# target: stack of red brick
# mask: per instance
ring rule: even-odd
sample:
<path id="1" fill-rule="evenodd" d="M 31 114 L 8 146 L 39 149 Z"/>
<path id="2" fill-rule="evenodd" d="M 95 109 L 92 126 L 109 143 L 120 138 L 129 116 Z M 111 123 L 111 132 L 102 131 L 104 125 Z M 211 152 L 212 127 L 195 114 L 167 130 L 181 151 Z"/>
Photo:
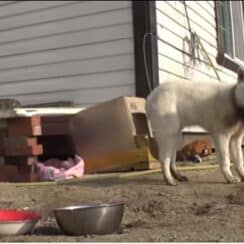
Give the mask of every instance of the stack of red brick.
<path id="1" fill-rule="evenodd" d="M 44 116 L 22 117 L 13 118 L 2 120 L 0 135 L 0 152 L 1 156 L 0 173 L 0 181 L 10 181 L 14 182 L 33 181 L 37 180 L 34 170 L 34 164 L 38 161 L 56 157 L 61 158 L 65 158 L 74 155 L 75 151 L 72 139 L 70 135 L 70 127 L 69 129 L 71 115 L 66 115 L 64 116 Z"/>

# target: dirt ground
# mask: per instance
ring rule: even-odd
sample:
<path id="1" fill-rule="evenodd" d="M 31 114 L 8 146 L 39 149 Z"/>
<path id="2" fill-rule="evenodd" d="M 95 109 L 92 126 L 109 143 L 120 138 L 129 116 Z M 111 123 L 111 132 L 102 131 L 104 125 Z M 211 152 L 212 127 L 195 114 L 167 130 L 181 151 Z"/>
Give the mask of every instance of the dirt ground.
<path id="1" fill-rule="evenodd" d="M 20 208 L 29 207 L 40 212 L 43 216 L 42 220 L 37 224 L 32 235 L 12 236 L 4 236 L 0 237 L 1 242 L 7 241 L 58 242 L 73 242 L 77 241 L 94 242 L 122 242 L 146 241 L 151 242 L 178 241 L 233 241 L 244 241 L 244 183 L 234 185 L 226 184 L 218 169 L 198 171 L 190 171 L 183 173 L 189 177 L 190 181 L 174 187 L 166 185 L 160 173 L 128 179 L 115 180 L 111 181 L 105 180 L 95 183 L 84 183 L 77 185 L 53 186 L 32 187 L 14 186 L 6 186 L 0 185 L 0 207 L 9 208 Z M 56 207 L 78 204 L 88 201 L 113 201 L 122 200 L 126 202 L 126 206 L 121 228 L 119 232 L 111 235 L 81 236 L 68 236 L 61 234 L 52 214 L 52 209 Z"/>

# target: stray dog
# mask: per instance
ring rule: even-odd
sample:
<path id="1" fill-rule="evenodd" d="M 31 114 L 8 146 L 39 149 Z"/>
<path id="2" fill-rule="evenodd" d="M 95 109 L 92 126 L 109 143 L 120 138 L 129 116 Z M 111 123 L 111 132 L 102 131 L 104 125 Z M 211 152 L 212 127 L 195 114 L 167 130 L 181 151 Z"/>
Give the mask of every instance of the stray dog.
<path id="1" fill-rule="evenodd" d="M 173 82 L 164 83 L 153 90 L 146 100 L 146 115 L 150 123 L 159 148 L 159 158 L 164 176 L 168 184 L 172 185 L 176 185 L 175 179 L 182 181 L 187 181 L 186 177 L 177 172 L 175 162 L 177 145 L 181 134 L 181 131 L 185 126 L 198 125 L 206 129 L 212 136 L 221 170 L 225 178 L 228 183 L 237 183 L 244 179 L 244 173 L 243 156 L 241 146 L 244 133 L 244 70 L 238 71 L 238 83 L 234 85 L 217 83 L 212 83 L 205 81 L 195 81 L 190 82 L 186 80 L 180 80 Z M 240 178 L 233 175 L 230 169 L 230 156 L 232 157 L 237 171 Z"/>

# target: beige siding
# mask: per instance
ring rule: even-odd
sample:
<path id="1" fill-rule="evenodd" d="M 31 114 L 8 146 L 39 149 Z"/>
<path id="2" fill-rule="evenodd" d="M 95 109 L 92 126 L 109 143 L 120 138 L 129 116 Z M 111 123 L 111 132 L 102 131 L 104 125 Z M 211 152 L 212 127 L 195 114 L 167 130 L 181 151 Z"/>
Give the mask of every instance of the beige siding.
<path id="1" fill-rule="evenodd" d="M 11 1 L 0 5 L 0 97 L 13 97 L 20 100 L 24 105 L 62 100 L 72 100 L 78 105 L 87 106 L 119 96 L 135 94 L 134 59 L 132 13 L 130 1 L 21 1 L 15 2 Z"/>
<path id="2" fill-rule="evenodd" d="M 160 83 L 178 78 L 193 79 L 206 79 L 214 81 L 217 81 L 216 74 L 203 54 L 201 54 L 201 62 L 198 62 L 194 65 L 190 62 L 189 51 L 188 47 L 183 48 L 184 38 L 189 36 L 188 25 L 183 1 L 156 1 L 157 15 L 158 47 L 159 69 L 159 73 Z M 192 30 L 196 32 L 200 38 L 202 43 L 218 72 L 222 82 L 236 82 L 236 74 L 233 72 L 220 66 L 216 63 L 217 47 L 215 15 L 214 5 L 214 1 L 186 1 L 190 23 Z"/>

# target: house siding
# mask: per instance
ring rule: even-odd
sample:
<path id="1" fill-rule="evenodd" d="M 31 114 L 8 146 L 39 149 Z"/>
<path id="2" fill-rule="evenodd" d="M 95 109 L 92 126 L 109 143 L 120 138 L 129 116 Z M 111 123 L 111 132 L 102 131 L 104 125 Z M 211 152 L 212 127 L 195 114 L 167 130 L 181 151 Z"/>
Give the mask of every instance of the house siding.
<path id="1" fill-rule="evenodd" d="M 70 100 L 79 105 L 86 107 L 122 95 L 135 95 L 134 60 L 133 33 L 131 1 L 24 1 L 0 3 L 0 98 L 10 97 L 18 99 L 24 105 Z"/>
<path id="2" fill-rule="evenodd" d="M 201 61 L 194 65 L 190 62 L 189 51 L 183 48 L 183 41 L 185 37 L 189 37 L 189 30 L 183 1 L 156 1 L 156 7 L 158 42 L 159 78 L 159 83 L 180 78 L 201 80 L 200 79 L 210 80 L 214 82 L 218 82 L 215 72 L 204 55 L 200 54 Z M 197 33 L 204 47 L 216 68 L 222 82 L 227 82 L 232 83 L 236 82 L 236 74 L 233 72 L 217 64 L 216 60 L 217 52 L 217 35 L 215 17 L 214 1 L 186 1 L 186 2 L 191 29 Z"/>

